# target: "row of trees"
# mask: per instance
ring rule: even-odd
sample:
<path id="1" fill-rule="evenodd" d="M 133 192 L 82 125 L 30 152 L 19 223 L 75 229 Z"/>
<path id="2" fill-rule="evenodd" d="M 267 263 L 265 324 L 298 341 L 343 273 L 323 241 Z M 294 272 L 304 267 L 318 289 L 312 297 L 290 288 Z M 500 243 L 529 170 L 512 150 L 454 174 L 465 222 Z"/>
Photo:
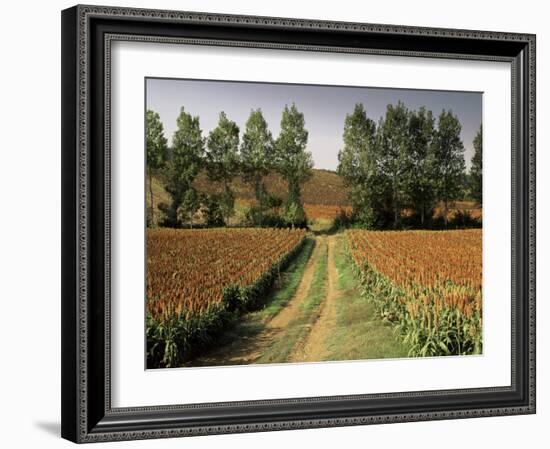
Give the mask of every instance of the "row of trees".
<path id="1" fill-rule="evenodd" d="M 452 111 L 442 111 L 436 120 L 431 112 L 424 107 L 417 110 L 408 110 L 401 101 L 396 105 L 388 105 L 385 114 L 377 124 L 367 116 L 363 104 L 357 103 L 352 113 L 346 115 L 343 136 L 344 145 L 338 156 L 339 161 L 338 172 L 350 188 L 354 219 L 363 226 L 379 228 L 400 228 L 404 209 L 411 209 L 423 227 L 437 202 L 443 203 L 443 217 L 447 226 L 447 210 L 451 201 L 462 198 L 465 179 L 469 180 L 470 195 L 481 204 L 482 198 L 482 131 L 480 127 L 473 143 L 475 150 L 470 175 L 466 175 L 463 143 L 460 138 L 461 124 Z"/>
<path id="2" fill-rule="evenodd" d="M 165 215 L 163 224 L 169 226 L 180 226 L 186 223 L 192 223 L 192 216 L 201 208 L 205 213 L 209 225 L 224 225 L 234 212 L 235 197 L 230 184 L 236 176 L 242 176 L 244 181 L 252 187 L 258 204 L 250 210 L 250 219 L 254 224 L 263 225 L 265 211 L 276 204 L 277 200 L 268 193 L 265 184 L 265 177 L 272 172 L 278 173 L 288 183 L 288 195 L 284 202 L 283 219 L 286 224 L 296 226 L 305 224 L 305 214 L 300 194 L 301 186 L 312 174 L 313 160 L 310 152 L 306 150 L 308 135 L 303 114 L 294 105 L 285 107 L 282 113 L 280 135 L 274 139 L 261 110 L 252 110 L 246 123 L 243 135 L 239 138 L 240 128 L 221 111 L 217 127 L 211 131 L 207 137 L 203 137 L 198 116 L 192 116 L 182 107 L 177 120 L 177 127 L 172 139 L 172 144 L 169 149 L 159 114 L 151 110 L 146 112 L 146 130 L 147 162 L 151 207 L 149 221 L 154 226 L 152 181 L 153 171 L 163 170 L 166 181 L 165 189 L 171 196 L 171 203 L 158 205 Z M 194 181 L 202 169 L 210 181 L 222 184 L 222 193 L 208 195 L 199 193 L 194 186 Z"/>

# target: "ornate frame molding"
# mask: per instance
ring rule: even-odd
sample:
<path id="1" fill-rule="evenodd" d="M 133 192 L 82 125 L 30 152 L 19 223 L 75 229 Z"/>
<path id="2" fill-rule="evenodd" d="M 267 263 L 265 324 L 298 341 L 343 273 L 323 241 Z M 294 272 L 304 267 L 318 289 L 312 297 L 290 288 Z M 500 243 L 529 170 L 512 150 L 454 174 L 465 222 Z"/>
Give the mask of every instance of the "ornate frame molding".
<path id="1" fill-rule="evenodd" d="M 70 232 L 64 236 L 63 263 L 64 280 L 63 285 L 63 402 L 62 432 L 64 437 L 79 442 L 105 441 L 336 426 L 535 413 L 535 407 L 535 60 L 535 36 L 526 34 L 339 22 L 92 6 L 77 6 L 63 12 L 63 66 L 64 70 L 63 127 L 63 181 L 64 225 Z M 512 117 L 513 215 L 513 280 L 519 279 L 518 289 L 526 293 L 524 297 L 513 299 L 513 335 L 521 331 L 525 334 L 512 342 L 512 387 L 339 397 L 299 398 L 279 400 L 112 409 L 110 403 L 110 56 L 111 43 L 117 40 L 204 45 L 239 46 L 260 48 L 462 59 L 475 59 L 510 62 L 512 66 L 512 109 L 517 111 Z M 523 397 L 503 406 L 417 411 L 339 415 L 254 422 L 195 424 L 171 424 L 176 414 L 196 410 L 257 406 L 263 409 L 276 405 L 316 404 L 346 400 L 364 401 L 397 398 L 413 401 L 426 396 L 445 398 L 467 394 L 516 393 L 519 388 Z M 281 30 L 303 32 L 320 31 L 342 41 L 347 34 L 375 36 L 382 42 L 386 38 L 428 38 L 436 50 L 369 47 L 306 43 L 275 42 L 219 38 L 148 35 L 146 31 L 135 33 L 118 33 L 107 28 L 95 30 L 106 22 L 112 22 L 115 29 L 130 22 L 136 29 L 143 22 L 169 26 L 201 25 L 206 28 L 230 26 L 248 31 L 262 30 L 280 34 Z M 103 336 L 91 338 L 91 271 L 97 272 L 93 231 L 100 221 L 103 227 L 102 260 L 104 281 Z M 103 83 L 102 140 L 93 136 L 91 115 L 99 82 Z M 98 351 L 97 338 L 104 343 L 102 378 L 91 367 L 91 349 Z M 97 178 L 97 171 L 90 162 L 99 141 L 103 147 L 103 180 Z M 452 52 L 439 51 L 434 43 L 455 41 L 463 46 Z M 97 55 L 101 54 L 103 79 L 97 80 Z M 99 200 L 94 185 L 103 181 L 103 199 Z M 98 209 L 91 206 L 97 201 L 103 206 L 103 217 L 97 217 Z M 101 404 L 95 400 L 99 386 L 104 386 Z M 520 357 L 525 372 L 515 372 Z M 481 51 L 480 45 L 498 50 L 491 53 Z M 92 40 L 101 37 L 102 51 Z M 472 51 L 461 51 L 470 40 Z"/>

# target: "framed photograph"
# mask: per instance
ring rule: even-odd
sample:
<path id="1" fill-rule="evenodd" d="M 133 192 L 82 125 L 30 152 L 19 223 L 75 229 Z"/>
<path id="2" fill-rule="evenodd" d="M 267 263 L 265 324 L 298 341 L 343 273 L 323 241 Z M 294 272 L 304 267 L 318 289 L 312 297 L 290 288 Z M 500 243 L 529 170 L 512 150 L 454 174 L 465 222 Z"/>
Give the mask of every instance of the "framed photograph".
<path id="1" fill-rule="evenodd" d="M 76 5 L 62 12 L 62 437 L 78 443 L 535 413 L 535 35 L 523 34 Z"/>

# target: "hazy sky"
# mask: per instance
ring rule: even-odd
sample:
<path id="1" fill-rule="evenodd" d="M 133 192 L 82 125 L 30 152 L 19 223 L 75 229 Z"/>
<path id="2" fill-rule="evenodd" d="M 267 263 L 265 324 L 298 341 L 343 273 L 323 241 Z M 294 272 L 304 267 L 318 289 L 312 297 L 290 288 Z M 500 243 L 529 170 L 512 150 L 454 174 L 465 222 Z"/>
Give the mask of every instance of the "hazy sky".
<path id="1" fill-rule="evenodd" d="M 437 117 L 442 109 L 451 110 L 457 115 L 462 125 L 461 137 L 465 147 L 465 160 L 468 168 L 473 154 L 473 140 L 482 121 L 482 94 L 478 92 L 437 91 L 402 89 L 374 88 L 235 82 L 163 79 L 147 78 L 146 83 L 146 107 L 159 112 L 169 144 L 176 127 L 176 120 L 182 106 L 187 112 L 200 117 L 200 124 L 204 137 L 217 126 L 220 111 L 224 111 L 230 120 L 236 121 L 242 134 L 251 109 L 261 108 L 274 138 L 279 135 L 281 114 L 285 105 L 295 103 L 299 111 L 304 114 L 306 128 L 309 132 L 308 149 L 313 155 L 315 168 L 335 170 L 338 162 L 337 155 L 343 144 L 342 138 L 345 115 L 353 111 L 355 103 L 362 102 L 368 116 L 376 122 L 384 115 L 387 104 L 395 104 L 401 99 L 409 109 L 416 109 L 424 105 Z"/>

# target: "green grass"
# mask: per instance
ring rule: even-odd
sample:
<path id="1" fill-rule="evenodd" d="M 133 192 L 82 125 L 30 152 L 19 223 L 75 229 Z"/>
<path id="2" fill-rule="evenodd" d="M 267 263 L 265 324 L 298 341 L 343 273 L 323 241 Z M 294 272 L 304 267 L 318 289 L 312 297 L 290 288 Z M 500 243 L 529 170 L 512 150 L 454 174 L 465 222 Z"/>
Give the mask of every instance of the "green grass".
<path id="1" fill-rule="evenodd" d="M 319 307 L 325 298 L 327 287 L 327 277 L 328 249 L 326 243 L 322 243 L 324 247 L 320 248 L 321 253 L 316 264 L 312 282 L 305 300 L 301 305 L 299 315 L 289 323 L 282 338 L 280 338 L 258 359 L 257 363 L 278 363 L 287 362 L 296 345 L 308 334 L 310 328 L 318 317 Z"/>
<path id="2" fill-rule="evenodd" d="M 354 360 L 407 357 L 408 348 L 394 332 L 391 326 L 383 321 L 377 316 L 374 303 L 360 295 L 359 284 L 352 271 L 351 264 L 344 247 L 344 236 L 338 239 L 335 251 L 335 261 L 339 275 L 337 285 L 339 296 L 337 300 L 337 322 L 335 330 L 327 343 L 327 360 Z"/>
<path id="3" fill-rule="evenodd" d="M 307 263 L 315 246 L 315 242 L 312 238 L 307 238 L 303 248 L 300 253 L 289 266 L 285 272 L 281 273 L 281 279 L 276 283 L 275 287 L 266 299 L 264 308 L 252 314 L 259 319 L 264 322 L 278 314 L 295 294 L 303 275 Z"/>
<path id="4" fill-rule="evenodd" d="M 308 223 L 310 229 L 313 233 L 318 234 L 325 234 L 329 232 L 332 228 L 333 226 L 333 220 L 329 219 L 321 218 L 320 219 L 312 220 Z"/>

